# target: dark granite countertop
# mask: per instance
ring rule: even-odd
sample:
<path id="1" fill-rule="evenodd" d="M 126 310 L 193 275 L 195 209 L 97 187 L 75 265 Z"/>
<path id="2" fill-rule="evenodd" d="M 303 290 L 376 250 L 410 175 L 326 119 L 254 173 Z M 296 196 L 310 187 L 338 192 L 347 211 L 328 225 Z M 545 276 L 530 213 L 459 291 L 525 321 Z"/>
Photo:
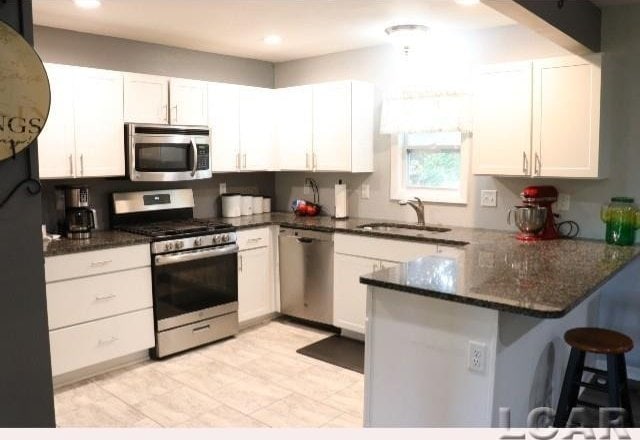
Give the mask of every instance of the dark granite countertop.
<path id="1" fill-rule="evenodd" d="M 44 243 L 44 256 L 48 257 L 90 251 L 128 246 L 139 244 L 150 243 L 149 237 L 117 231 L 93 231 L 91 239 L 79 240 L 63 238 L 49 242 L 48 244 Z"/>

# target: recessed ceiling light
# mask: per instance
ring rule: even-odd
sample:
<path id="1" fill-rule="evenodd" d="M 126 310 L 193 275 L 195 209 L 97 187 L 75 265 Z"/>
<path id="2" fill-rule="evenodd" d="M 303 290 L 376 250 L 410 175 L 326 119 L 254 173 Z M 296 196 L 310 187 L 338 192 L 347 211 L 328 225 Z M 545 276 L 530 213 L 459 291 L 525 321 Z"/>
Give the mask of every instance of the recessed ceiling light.
<path id="1" fill-rule="evenodd" d="M 101 0 L 73 0 L 76 6 L 86 9 L 93 9 L 97 8 L 102 5 L 101 4 Z"/>
<path id="2" fill-rule="evenodd" d="M 470 6 L 475 5 L 480 3 L 480 0 L 454 0 L 457 4 L 465 6 Z"/>
<path id="3" fill-rule="evenodd" d="M 272 34 L 274 35 L 268 35 L 263 38 L 263 42 L 268 45 L 278 45 L 282 43 L 282 39 L 283 38 L 278 35 Z"/>

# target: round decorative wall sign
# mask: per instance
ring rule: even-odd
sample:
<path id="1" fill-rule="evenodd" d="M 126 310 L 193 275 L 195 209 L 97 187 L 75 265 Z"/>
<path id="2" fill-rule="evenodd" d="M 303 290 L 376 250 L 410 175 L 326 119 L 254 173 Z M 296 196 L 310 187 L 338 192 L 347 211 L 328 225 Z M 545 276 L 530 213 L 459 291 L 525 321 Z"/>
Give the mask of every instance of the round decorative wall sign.
<path id="1" fill-rule="evenodd" d="M 37 138 L 45 124 L 49 112 L 51 95 L 48 78 L 41 60 L 30 44 L 18 33 L 4 22 L 0 21 L 0 161 L 14 156 L 27 147 Z"/>

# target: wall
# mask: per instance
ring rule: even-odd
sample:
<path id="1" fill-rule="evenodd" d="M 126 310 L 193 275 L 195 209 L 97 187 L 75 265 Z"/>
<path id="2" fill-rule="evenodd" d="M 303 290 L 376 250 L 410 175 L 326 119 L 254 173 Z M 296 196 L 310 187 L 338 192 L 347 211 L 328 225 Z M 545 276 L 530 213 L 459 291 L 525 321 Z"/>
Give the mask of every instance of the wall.
<path id="1" fill-rule="evenodd" d="M 403 221 L 416 221 L 413 209 L 398 206 L 397 202 L 389 200 L 389 154 L 390 136 L 376 133 L 374 140 L 375 157 L 374 162 L 375 170 L 374 174 L 302 173 L 277 173 L 276 178 L 277 209 L 286 210 L 291 200 L 303 196 L 304 176 L 314 177 L 320 187 L 321 203 L 333 211 L 333 185 L 340 178 L 347 182 L 349 190 L 349 212 L 351 216 L 378 218 Z M 276 64 L 275 72 L 276 87 L 280 87 L 343 79 L 356 79 L 376 83 L 375 128 L 379 127 L 379 119 L 382 93 L 395 81 L 397 73 L 393 64 L 394 52 L 391 46 L 381 46 Z M 503 180 L 486 177 L 475 177 L 470 180 L 469 194 L 470 199 L 467 205 L 445 205 L 429 204 L 426 210 L 428 222 L 464 226 L 506 228 L 506 209 L 517 202 L 516 195 L 524 186 L 530 183 L 521 179 Z M 540 57 L 566 55 L 566 51 L 521 26 L 510 26 L 463 34 L 463 38 L 470 43 L 469 63 L 488 63 Z M 499 189 L 499 208 L 479 208 L 479 188 L 486 189 Z M 361 200 L 358 189 L 363 182 L 369 184 L 371 196 L 369 200 Z"/>
<path id="2" fill-rule="evenodd" d="M 35 46 L 43 61 L 107 69 L 231 83 L 272 88 L 274 84 L 274 68 L 272 63 L 261 61 L 195 51 L 110 37 L 89 34 L 45 27 L 35 27 Z M 220 215 L 219 202 L 219 183 L 226 182 L 228 191 L 274 196 L 274 173 L 236 173 L 215 175 L 213 179 L 192 182 L 168 183 L 133 183 L 124 178 L 114 179 L 92 179 L 48 180 L 44 182 L 43 205 L 43 222 L 47 224 L 49 232 L 55 232 L 61 215 L 56 209 L 56 187 L 67 185 L 87 185 L 90 189 L 91 204 L 98 210 L 98 221 L 101 228 L 108 227 L 109 195 L 117 191 L 140 191 L 158 189 L 191 187 L 194 191 L 196 206 L 195 213 L 196 217 L 209 217 Z"/>
<path id="3" fill-rule="evenodd" d="M 2 358 L 0 365 L 0 428 L 17 427 L 55 427 L 53 396 L 44 277 L 44 263 L 39 223 L 41 215 L 40 195 L 31 196 L 23 186 L 6 205 L 0 209 L 0 242 L 2 246 L 0 253 L 0 351 Z M 28 162 L 37 170 L 37 144 L 35 143 L 14 158 L 0 162 L 0 199 L 4 199 L 16 184 L 25 178 L 25 171 Z M 31 5 L 29 1 L 0 2 L 0 19 L 24 35 L 28 41 L 32 42 L 32 28 Z"/>

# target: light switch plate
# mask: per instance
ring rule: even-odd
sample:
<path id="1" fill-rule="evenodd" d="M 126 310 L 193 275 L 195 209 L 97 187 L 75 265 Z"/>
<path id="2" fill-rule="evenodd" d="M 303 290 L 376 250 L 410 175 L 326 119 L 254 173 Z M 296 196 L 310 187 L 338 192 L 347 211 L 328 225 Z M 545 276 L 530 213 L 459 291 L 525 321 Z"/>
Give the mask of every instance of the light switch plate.
<path id="1" fill-rule="evenodd" d="M 220 194 L 224 194 L 227 193 L 227 187 L 226 182 L 221 182 L 219 185 L 219 192 Z"/>
<path id="2" fill-rule="evenodd" d="M 311 189 L 309 185 L 308 185 L 306 180 L 305 180 L 303 188 L 303 194 L 307 195 L 311 193 Z"/>
<path id="3" fill-rule="evenodd" d="M 481 206 L 486 207 L 497 207 L 497 190 L 481 190 Z"/>
<path id="4" fill-rule="evenodd" d="M 369 199 L 370 197 L 370 185 L 368 184 L 362 184 L 361 189 L 361 198 L 364 199 Z"/>

